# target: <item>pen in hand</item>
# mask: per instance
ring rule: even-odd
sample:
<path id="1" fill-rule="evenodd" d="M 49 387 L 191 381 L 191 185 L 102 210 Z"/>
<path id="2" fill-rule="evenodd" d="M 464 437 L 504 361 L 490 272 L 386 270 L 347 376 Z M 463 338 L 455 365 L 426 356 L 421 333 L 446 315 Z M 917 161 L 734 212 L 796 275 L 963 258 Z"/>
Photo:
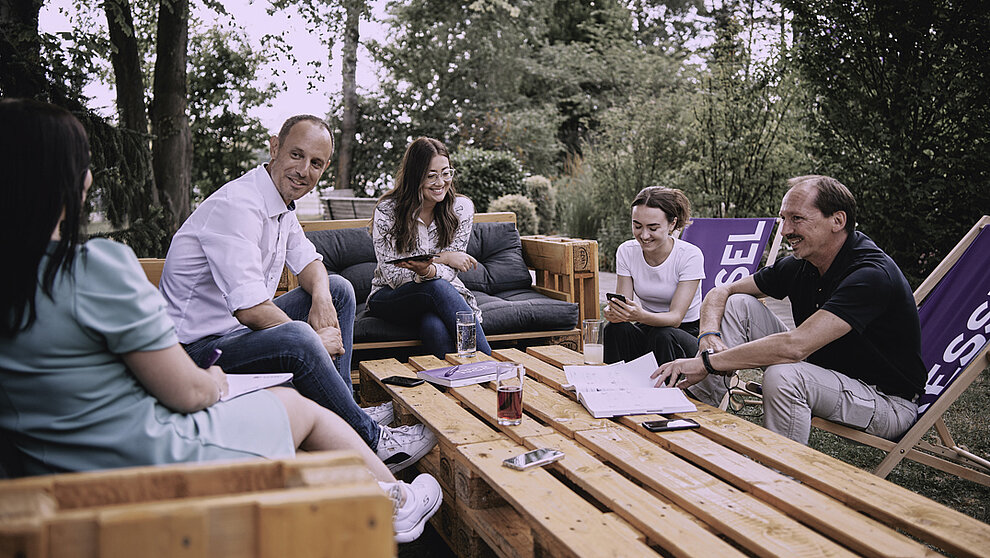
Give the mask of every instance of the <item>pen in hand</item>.
<path id="1" fill-rule="evenodd" d="M 222 354 L 221 350 L 217 348 L 213 350 L 213 352 L 209 358 L 206 363 L 202 368 L 207 369 L 214 365 L 218 360 Z"/>

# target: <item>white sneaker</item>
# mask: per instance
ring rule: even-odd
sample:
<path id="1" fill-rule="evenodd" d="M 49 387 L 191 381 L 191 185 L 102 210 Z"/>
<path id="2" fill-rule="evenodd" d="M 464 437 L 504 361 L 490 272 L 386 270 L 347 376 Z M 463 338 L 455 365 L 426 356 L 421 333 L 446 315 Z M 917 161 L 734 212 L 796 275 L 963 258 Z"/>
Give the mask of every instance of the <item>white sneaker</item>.
<path id="1" fill-rule="evenodd" d="M 433 433 L 422 424 L 408 426 L 401 426 L 393 428 L 386 426 L 381 426 L 381 433 L 376 451 L 377 455 L 393 473 L 398 472 L 421 458 L 436 445 L 437 441 Z"/>
<path id="2" fill-rule="evenodd" d="M 396 543 L 404 543 L 415 540 L 422 534 L 427 520 L 435 514 L 442 502 L 442 491 L 436 479 L 428 474 L 420 474 L 409 484 L 403 482 L 387 483 L 379 483 L 393 501 L 394 511 L 393 519 Z"/>
<path id="3" fill-rule="evenodd" d="M 394 421 L 394 410 L 392 401 L 384 404 L 372 407 L 363 408 L 363 411 L 375 422 L 381 426 L 387 426 Z"/>

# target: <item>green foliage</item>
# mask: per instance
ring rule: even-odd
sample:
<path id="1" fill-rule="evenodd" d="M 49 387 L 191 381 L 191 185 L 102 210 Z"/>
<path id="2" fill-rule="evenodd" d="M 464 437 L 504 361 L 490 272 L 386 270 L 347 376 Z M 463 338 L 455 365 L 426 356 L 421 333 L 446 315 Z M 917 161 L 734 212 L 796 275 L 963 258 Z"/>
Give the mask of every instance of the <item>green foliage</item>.
<path id="1" fill-rule="evenodd" d="M 456 171 L 455 187 L 458 192 L 467 196 L 473 201 L 477 212 L 487 212 L 491 200 L 509 194 L 524 194 L 523 172 L 518 162 L 510 153 L 492 151 L 468 147 L 451 154 L 451 165 Z"/>
<path id="2" fill-rule="evenodd" d="M 491 201 L 488 207 L 488 211 L 493 212 L 515 212 L 517 229 L 520 235 L 528 235 L 537 234 L 539 217 L 538 219 L 536 207 L 530 199 L 520 194 L 508 194 Z"/>
<path id="3" fill-rule="evenodd" d="M 525 194 L 528 199 L 532 201 L 536 209 L 539 220 L 538 233 L 543 234 L 550 234 L 555 230 L 556 206 L 556 194 L 551 182 L 547 177 L 535 175 L 524 178 Z"/>
<path id="4" fill-rule="evenodd" d="M 748 15 L 732 2 L 728 2 L 716 12 L 711 27 L 717 39 L 705 55 L 708 71 L 701 75 L 699 91 L 692 107 L 697 123 L 685 129 L 687 138 L 696 154 L 684 168 L 683 183 L 693 185 L 693 208 L 701 215 L 719 217 L 744 217 L 776 215 L 786 178 L 807 173 L 812 163 L 807 156 L 807 135 L 802 120 L 807 102 L 792 66 L 784 38 L 778 35 L 760 59 L 754 59 L 752 35 L 758 30 L 755 22 L 744 23 Z M 772 28 L 778 21 L 771 15 L 768 25 Z"/>
<path id="5" fill-rule="evenodd" d="M 985 4 L 935 0 L 897 4 L 877 1 L 835 2 L 820 0 L 796 2 L 789 0 L 783 5 L 793 11 L 797 53 L 802 74 L 816 101 L 813 122 L 822 172 L 833 175 L 853 190 L 859 205 L 859 226 L 896 260 L 913 284 L 918 283 L 990 205 L 990 163 L 987 124 L 990 120 L 990 51 L 990 11 Z"/>
<path id="6" fill-rule="evenodd" d="M 257 164 L 259 153 L 265 153 L 267 131 L 258 118 L 248 116 L 249 110 L 267 103 L 276 90 L 271 83 L 259 90 L 253 83 L 259 67 L 265 61 L 262 56 L 254 52 L 242 34 L 213 27 L 190 37 L 189 70 L 188 76 L 190 124 L 193 137 L 193 198 L 203 199 L 227 182 L 236 178 Z"/>

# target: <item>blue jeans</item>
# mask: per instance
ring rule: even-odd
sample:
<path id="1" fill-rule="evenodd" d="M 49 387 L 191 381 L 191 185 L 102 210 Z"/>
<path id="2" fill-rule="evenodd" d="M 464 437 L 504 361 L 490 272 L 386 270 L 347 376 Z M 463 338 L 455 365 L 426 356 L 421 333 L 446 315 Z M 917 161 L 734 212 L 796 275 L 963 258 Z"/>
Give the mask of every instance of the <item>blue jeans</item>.
<path id="1" fill-rule="evenodd" d="M 350 282 L 338 275 L 330 274 L 330 291 L 339 320 L 345 353 L 334 362 L 323 345 L 318 335 L 306 321 L 311 303 L 311 296 L 299 287 L 275 299 L 274 303 L 294 321 L 258 331 L 243 328 L 223 336 L 208 336 L 185 345 L 185 350 L 195 362 L 202 364 L 208 354 L 216 347 L 224 351 L 217 364 L 229 374 L 291 372 L 293 385 L 301 394 L 337 414 L 353 427 L 373 450 L 377 449 L 380 428 L 355 402 L 350 374 L 355 308 L 355 296 Z"/>
<path id="2" fill-rule="evenodd" d="M 456 312 L 473 310 L 451 283 L 443 278 L 419 283 L 412 282 L 402 285 L 396 289 L 385 287 L 375 292 L 368 300 L 368 309 L 371 315 L 388 321 L 404 323 L 419 322 L 419 336 L 428 352 L 441 359 L 448 353 L 456 353 Z M 477 349 L 490 356 L 491 350 L 480 324 L 476 323 L 477 329 Z"/>

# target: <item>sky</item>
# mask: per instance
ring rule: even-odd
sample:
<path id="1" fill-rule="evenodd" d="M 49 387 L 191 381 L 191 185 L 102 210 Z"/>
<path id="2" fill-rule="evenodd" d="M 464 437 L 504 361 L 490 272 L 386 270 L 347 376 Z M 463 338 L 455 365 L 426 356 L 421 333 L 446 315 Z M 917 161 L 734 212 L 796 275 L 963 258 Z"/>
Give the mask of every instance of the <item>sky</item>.
<path id="1" fill-rule="evenodd" d="M 340 63 L 341 59 L 339 41 L 328 64 L 326 46 L 313 34 L 308 31 L 302 17 L 298 13 L 282 12 L 269 16 L 266 11 L 270 4 L 265 0 L 220 0 L 238 25 L 244 28 L 253 48 L 261 50 L 261 38 L 265 33 L 275 34 L 284 32 L 286 38 L 299 62 L 298 69 L 291 69 L 286 62 L 277 63 L 285 73 L 279 77 L 287 82 L 287 89 L 274 98 L 271 106 L 259 107 L 252 112 L 271 131 L 276 132 L 285 119 L 298 113 L 310 113 L 323 116 L 328 113 L 330 104 L 328 95 L 340 95 L 341 88 Z M 70 30 L 75 16 L 71 0 L 48 0 L 42 8 L 38 25 L 42 32 L 54 33 Z M 83 92 L 93 98 L 88 105 L 104 116 L 111 117 L 115 114 L 114 101 L 115 95 L 111 84 L 91 83 Z M 373 91 L 378 89 L 378 74 L 365 48 L 361 46 L 358 53 L 357 84 L 360 91 Z M 310 70 L 306 63 L 312 60 L 322 61 L 326 80 L 318 86 L 323 93 L 308 91 L 308 75 Z M 384 41 L 386 28 L 380 23 L 361 21 L 360 33 L 362 41 L 373 38 Z M 384 16 L 385 0 L 369 0 L 374 15 L 380 19 Z M 192 0 L 193 11 L 205 20 L 216 18 L 208 10 L 197 9 L 197 0 Z M 270 79 L 274 68 L 269 67 L 259 70 L 260 79 Z M 96 22 L 106 30 L 105 17 Z"/>

